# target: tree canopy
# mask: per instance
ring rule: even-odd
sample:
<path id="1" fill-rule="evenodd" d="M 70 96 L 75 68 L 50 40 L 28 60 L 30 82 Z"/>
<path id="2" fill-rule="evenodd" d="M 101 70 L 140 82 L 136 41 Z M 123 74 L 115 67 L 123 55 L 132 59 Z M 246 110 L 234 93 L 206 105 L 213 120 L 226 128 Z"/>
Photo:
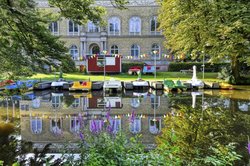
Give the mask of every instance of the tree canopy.
<path id="1" fill-rule="evenodd" d="M 48 28 L 49 23 L 53 21 L 54 17 L 51 13 L 45 12 L 36 8 L 36 3 L 32 0 L 0 0 L 0 59 L 1 63 L 0 68 L 0 73 L 9 73 L 13 75 L 24 75 L 35 69 L 42 69 L 45 64 L 51 65 L 55 65 L 55 59 L 60 61 L 66 56 L 64 56 L 67 51 L 62 41 L 58 40 L 58 37 L 53 36 L 50 32 Z M 61 17 L 71 19 L 79 24 L 83 24 L 90 20 L 95 22 L 101 20 L 102 16 L 105 12 L 105 9 L 99 6 L 94 6 L 95 0 L 49 0 L 50 6 L 55 7 L 59 9 L 57 14 Z M 127 2 L 124 0 L 111 0 L 113 5 L 118 8 L 122 9 Z"/>
<path id="2" fill-rule="evenodd" d="M 185 53 L 199 56 L 203 54 L 211 56 L 211 61 L 214 62 L 220 60 L 231 60 L 232 71 L 236 81 L 240 79 L 239 66 L 240 62 L 244 62 L 250 65 L 250 16 L 250 1 L 246 0 L 222 0 L 218 1 L 214 0 L 188 0 L 184 1 L 180 0 L 164 0 L 159 2 L 161 6 L 159 13 L 160 28 L 162 29 L 166 39 L 166 46 L 179 54 Z"/>

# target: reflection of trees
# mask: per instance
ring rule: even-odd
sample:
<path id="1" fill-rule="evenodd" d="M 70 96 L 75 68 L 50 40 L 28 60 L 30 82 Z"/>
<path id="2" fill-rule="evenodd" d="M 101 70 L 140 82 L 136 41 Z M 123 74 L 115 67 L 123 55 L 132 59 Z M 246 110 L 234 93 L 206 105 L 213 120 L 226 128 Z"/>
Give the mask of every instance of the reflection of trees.
<path id="1" fill-rule="evenodd" d="M 167 116 L 165 122 L 165 127 L 162 131 L 162 135 L 157 138 L 157 142 L 161 144 L 162 142 L 167 141 L 171 142 L 171 137 L 168 133 L 172 130 L 178 138 L 176 142 L 174 142 L 172 146 L 177 146 L 181 149 L 178 153 L 178 157 L 183 159 L 184 162 L 187 162 L 184 165 L 191 162 L 196 158 L 204 158 L 213 152 L 208 148 L 212 146 L 215 147 L 218 142 L 222 145 L 226 145 L 232 142 L 238 143 L 236 149 L 237 153 L 243 156 L 241 163 L 237 163 L 237 165 L 243 165 L 243 162 L 247 162 L 247 158 L 248 156 L 246 148 L 247 142 L 247 135 L 250 135 L 250 120 L 249 115 L 243 114 L 239 112 L 232 113 L 228 110 L 224 110 L 219 108 L 211 108 L 204 111 L 200 109 L 193 109 L 189 107 L 185 107 L 180 110 L 181 116 L 176 117 L 172 116 Z"/>

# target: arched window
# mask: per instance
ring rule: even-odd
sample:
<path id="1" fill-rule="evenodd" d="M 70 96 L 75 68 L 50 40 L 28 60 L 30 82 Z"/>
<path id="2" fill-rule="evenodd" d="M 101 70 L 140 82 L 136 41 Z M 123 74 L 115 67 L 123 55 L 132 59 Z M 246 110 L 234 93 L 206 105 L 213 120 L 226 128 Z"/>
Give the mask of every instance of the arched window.
<path id="1" fill-rule="evenodd" d="M 141 132 L 141 118 L 136 118 L 132 121 L 130 121 L 130 128 L 129 128 L 131 133 L 136 134 L 140 132 Z"/>
<path id="2" fill-rule="evenodd" d="M 149 132 L 152 134 L 159 134 L 161 131 L 161 119 L 159 118 L 149 118 Z"/>
<path id="3" fill-rule="evenodd" d="M 78 49 L 76 45 L 73 45 L 71 46 L 69 52 L 70 50 L 70 54 L 73 60 L 78 60 L 79 56 L 78 53 Z"/>
<path id="4" fill-rule="evenodd" d="M 111 54 L 118 54 L 119 52 L 118 46 L 116 45 L 112 45 L 111 48 Z"/>
<path id="5" fill-rule="evenodd" d="M 50 120 L 50 131 L 56 136 L 61 136 L 63 132 L 62 129 L 62 119 L 60 118 L 56 119 L 58 118 L 54 118 Z"/>
<path id="6" fill-rule="evenodd" d="M 68 23 L 68 29 L 69 35 L 78 35 L 79 31 L 79 28 L 77 24 L 76 24 L 71 20 L 69 20 Z"/>
<path id="7" fill-rule="evenodd" d="M 129 33 L 132 35 L 140 35 L 141 33 L 141 19 L 138 17 L 132 17 L 131 19 L 130 17 L 129 24 Z"/>
<path id="8" fill-rule="evenodd" d="M 58 93 L 60 94 L 52 93 L 52 98 L 51 103 L 52 101 L 52 106 L 53 108 L 57 108 L 61 105 L 63 98 L 63 94 Z"/>
<path id="9" fill-rule="evenodd" d="M 157 17 L 155 16 L 151 18 L 150 25 L 150 30 L 152 35 L 157 35 L 161 33 L 158 29 L 159 27 L 159 22 L 157 21 Z"/>
<path id="10" fill-rule="evenodd" d="M 49 29 L 53 35 L 59 35 L 59 29 L 58 22 L 51 22 L 49 26 Z"/>
<path id="11" fill-rule="evenodd" d="M 40 134 L 42 131 L 42 118 L 38 117 L 34 117 L 36 118 L 31 118 L 30 120 L 30 124 L 31 130 L 33 134 Z"/>
<path id="12" fill-rule="evenodd" d="M 134 59 L 138 59 L 140 52 L 140 47 L 138 45 L 134 44 L 131 46 L 131 55 L 133 58 Z"/>
<path id="13" fill-rule="evenodd" d="M 117 17 L 111 17 L 108 21 L 108 31 L 109 35 L 120 35 L 120 19 Z"/>
<path id="14" fill-rule="evenodd" d="M 153 54 L 152 58 L 154 58 L 155 55 L 156 57 L 156 58 L 160 59 L 160 52 L 161 54 L 160 46 L 159 45 L 154 43 L 152 46 L 151 50 L 152 52 L 152 56 Z M 154 54 L 154 52 L 155 52 L 155 53 Z"/>
<path id="15" fill-rule="evenodd" d="M 99 26 L 90 21 L 88 23 L 88 32 L 99 32 L 100 30 Z"/>

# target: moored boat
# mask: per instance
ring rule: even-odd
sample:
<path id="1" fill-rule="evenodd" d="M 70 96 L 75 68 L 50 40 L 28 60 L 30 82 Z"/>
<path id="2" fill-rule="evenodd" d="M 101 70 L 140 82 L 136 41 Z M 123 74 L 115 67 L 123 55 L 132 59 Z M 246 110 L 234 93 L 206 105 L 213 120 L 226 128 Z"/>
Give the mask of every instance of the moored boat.
<path id="1" fill-rule="evenodd" d="M 79 81 L 75 81 L 74 83 L 73 81 L 73 85 L 68 89 L 71 91 L 75 91 L 79 90 L 84 91 L 90 91 L 92 87 L 92 82 L 90 81 L 83 81 L 82 83 Z"/>
<path id="2" fill-rule="evenodd" d="M 121 91 L 122 89 L 122 85 L 120 80 L 110 79 L 111 80 L 104 81 L 103 89 L 106 91 L 110 90 L 114 90 Z"/>
<path id="3" fill-rule="evenodd" d="M 63 89 L 64 84 L 67 84 L 68 82 L 62 79 L 58 79 L 60 80 L 54 81 L 51 83 L 51 88 L 54 89 Z"/>

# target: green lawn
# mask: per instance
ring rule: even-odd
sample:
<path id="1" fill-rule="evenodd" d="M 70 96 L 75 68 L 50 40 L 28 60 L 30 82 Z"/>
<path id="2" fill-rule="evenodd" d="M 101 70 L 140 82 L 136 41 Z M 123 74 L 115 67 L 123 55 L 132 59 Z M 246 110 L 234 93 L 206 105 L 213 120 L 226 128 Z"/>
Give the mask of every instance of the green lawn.
<path id="1" fill-rule="evenodd" d="M 192 73 L 169 72 L 168 72 L 159 72 L 158 71 L 156 80 L 162 81 L 165 77 L 167 79 L 178 80 L 176 79 L 184 80 L 188 80 L 192 78 Z M 93 81 L 97 81 L 104 80 L 104 76 L 100 74 L 101 75 L 86 75 L 82 73 L 64 73 L 63 76 L 64 79 L 69 80 L 85 80 L 89 79 Z M 113 78 L 123 81 L 127 81 L 134 80 L 139 77 L 134 75 L 130 75 L 122 73 L 121 74 L 107 75 L 106 73 L 106 80 Z M 32 77 L 26 79 L 32 79 L 51 80 L 57 80 L 59 76 L 59 73 L 52 73 L 50 74 L 37 74 L 32 76 Z M 217 73 L 205 73 L 205 81 L 220 81 L 222 80 L 217 79 Z M 149 81 L 154 80 L 154 75 L 142 75 L 142 79 L 147 80 Z M 202 79 L 202 74 L 200 71 L 197 75 L 198 79 Z"/>

